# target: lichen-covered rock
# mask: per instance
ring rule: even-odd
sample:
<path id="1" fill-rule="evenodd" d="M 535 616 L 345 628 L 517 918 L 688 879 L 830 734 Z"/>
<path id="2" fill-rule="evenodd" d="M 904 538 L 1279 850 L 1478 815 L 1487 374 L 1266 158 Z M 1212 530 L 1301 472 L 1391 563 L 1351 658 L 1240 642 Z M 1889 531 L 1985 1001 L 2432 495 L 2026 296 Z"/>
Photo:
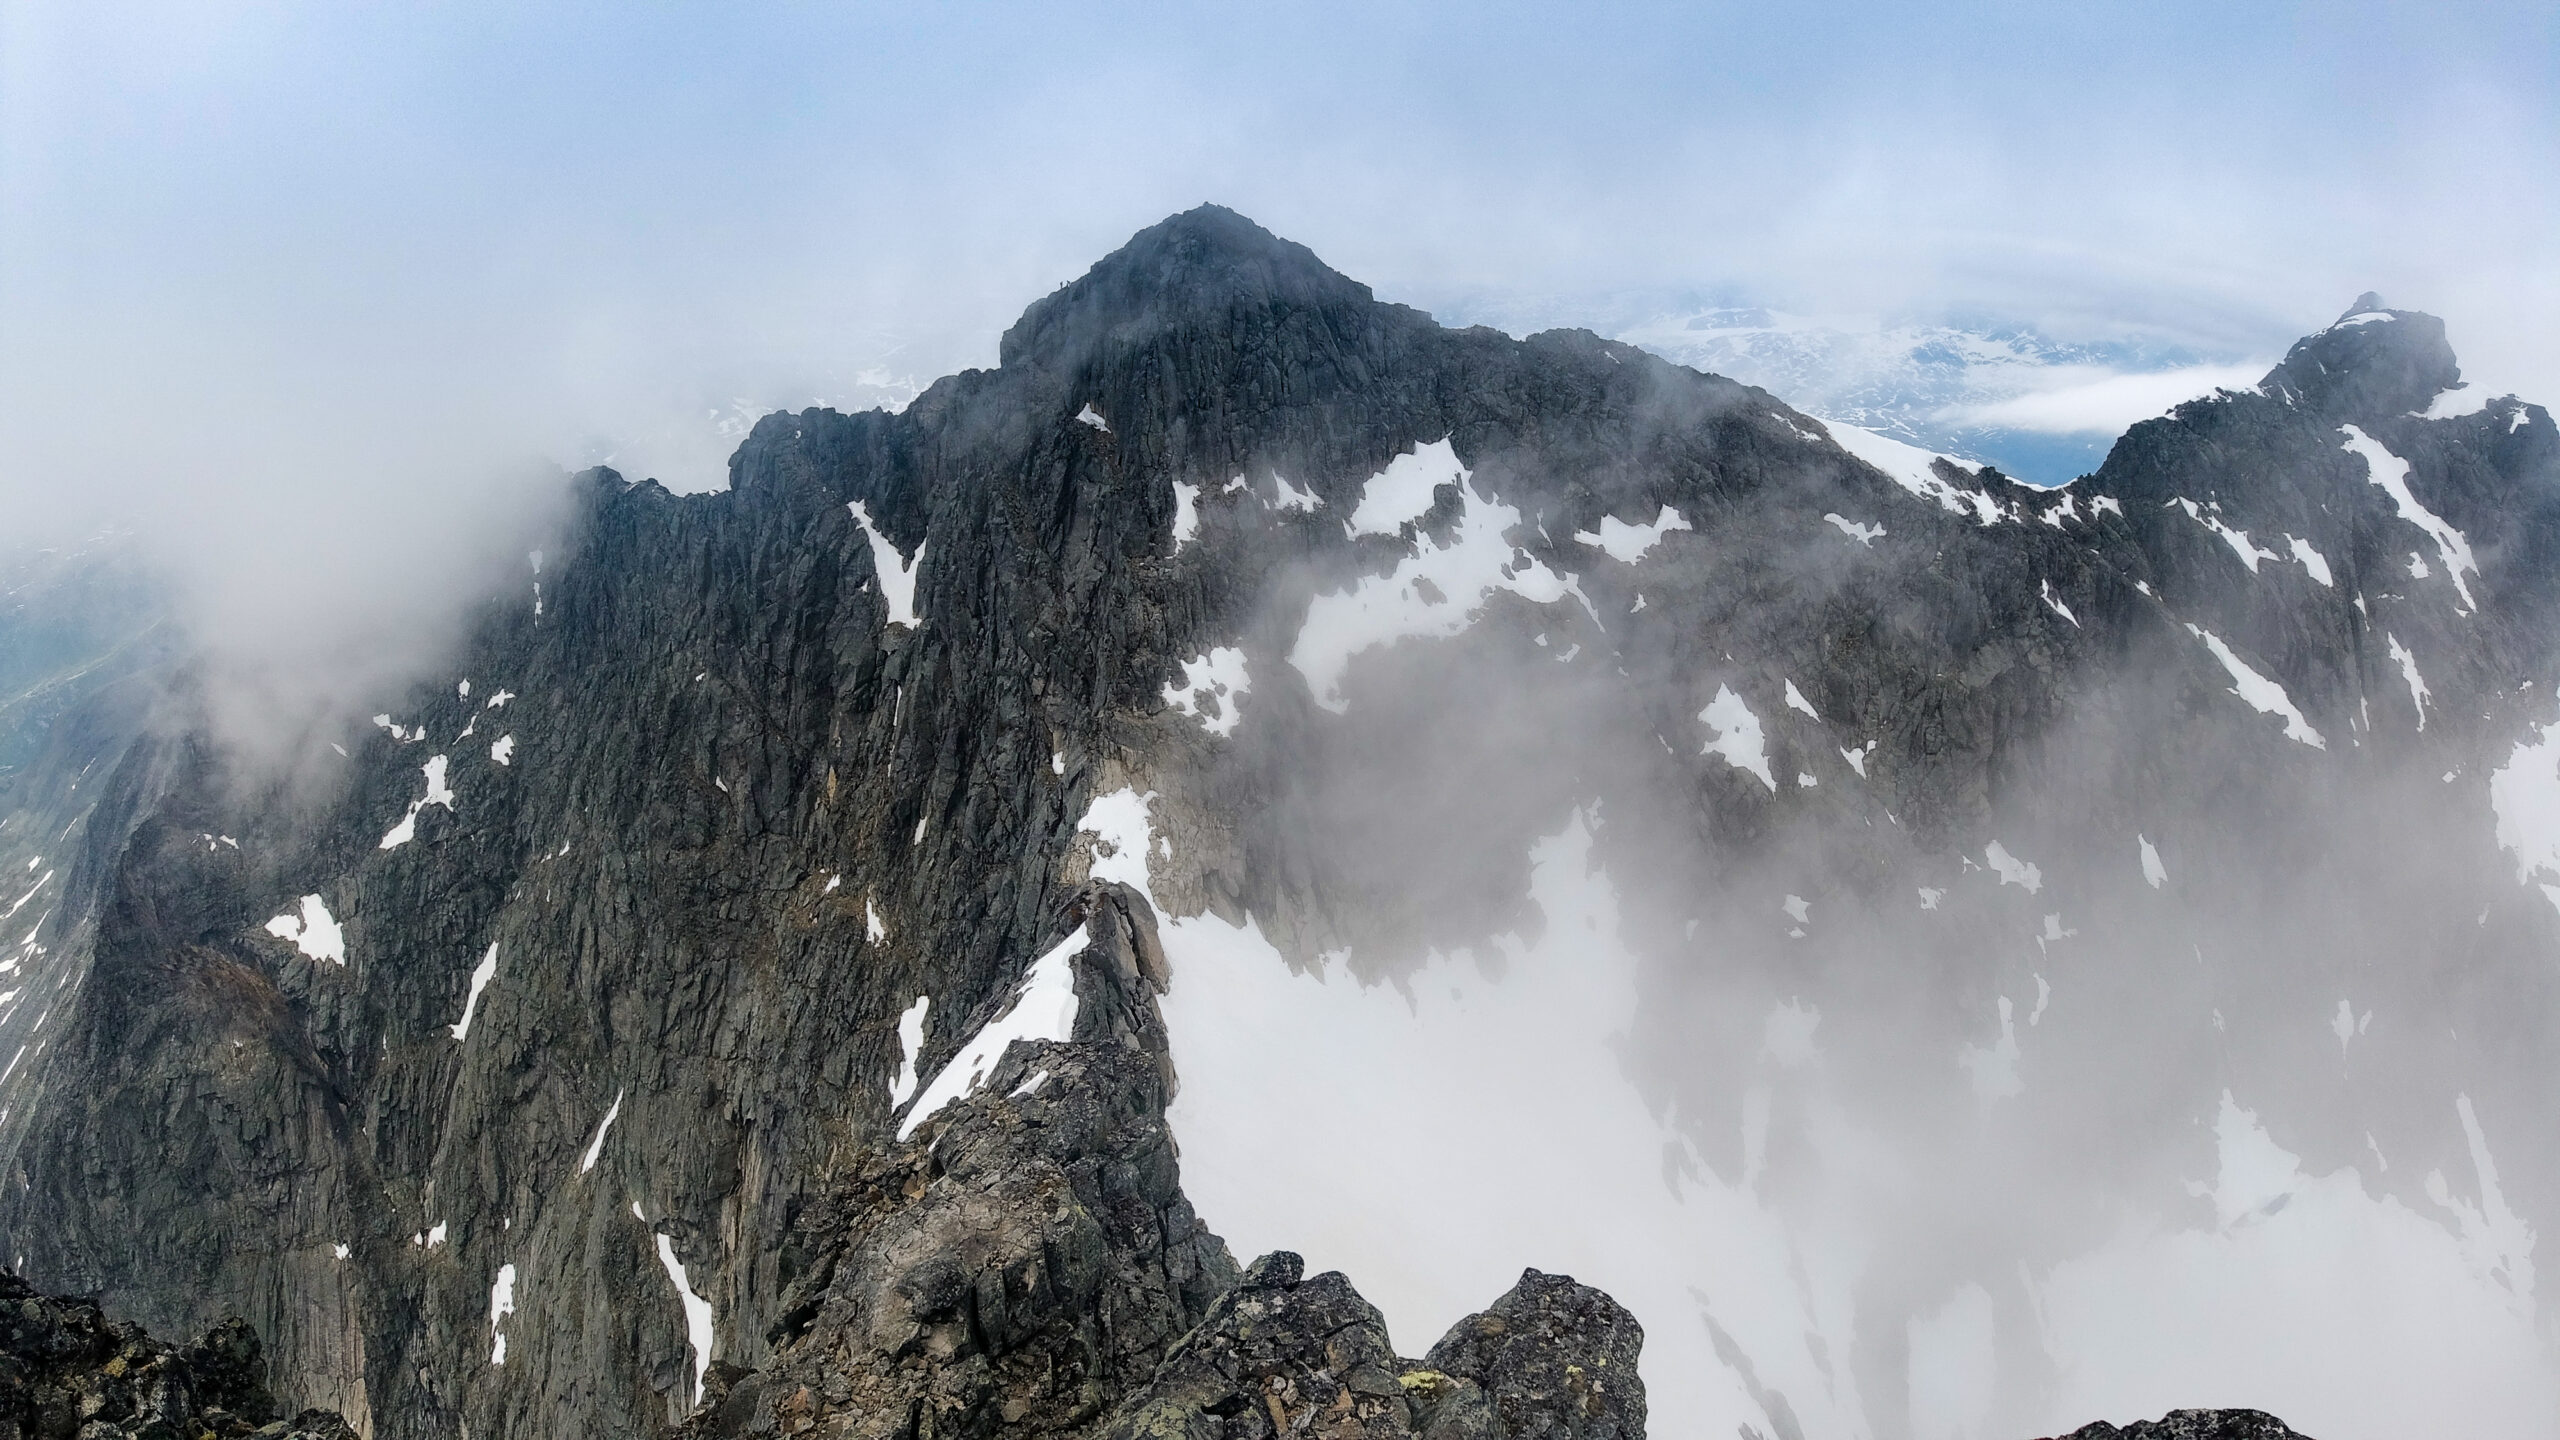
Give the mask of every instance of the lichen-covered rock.
<path id="1" fill-rule="evenodd" d="M 1238 1286 L 1220 1298 L 1203 1323 L 1176 1346 L 1147 1388 L 1126 1400 L 1097 1433 L 1106 1440 L 1264 1440 L 1310 1433 L 1328 1440 L 1379 1440 L 1414 1434 L 1414 1410 L 1403 1377 L 1411 1369 L 1395 1355 L 1382 1318 L 1338 1272 L 1305 1277 L 1299 1255 L 1277 1251 L 1256 1261 Z"/>
<path id="2" fill-rule="evenodd" d="M 353 1430 L 334 1412 L 309 1410 L 283 1421 L 268 1386 L 263 1351 L 254 1330 L 236 1316 L 225 1320 L 192 1345 L 177 1347 L 155 1339 L 137 1325 L 109 1321 L 96 1305 L 80 1298 L 45 1296 L 11 1272 L 0 1271 L 0 1440 L 240 1440 L 356 1440 Z"/>
<path id="3" fill-rule="evenodd" d="M 1637 1369 L 1644 1333 L 1635 1318 L 1606 1294 L 1571 1280 L 1532 1269 L 1490 1309 L 1460 1322 L 1427 1354 L 1427 1370 L 1474 1383 L 1487 1399 L 1500 1440 L 1637 1440 L 1645 1434 L 1645 1391 Z"/>

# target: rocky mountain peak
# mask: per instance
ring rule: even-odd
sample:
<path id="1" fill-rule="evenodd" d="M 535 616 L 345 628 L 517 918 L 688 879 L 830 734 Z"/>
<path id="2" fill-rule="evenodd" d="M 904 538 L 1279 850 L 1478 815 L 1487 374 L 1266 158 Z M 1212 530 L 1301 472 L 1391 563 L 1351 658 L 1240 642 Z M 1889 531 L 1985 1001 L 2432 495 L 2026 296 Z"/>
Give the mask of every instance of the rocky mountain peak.
<path id="1" fill-rule="evenodd" d="M 1363 306 L 1374 302 L 1371 289 L 1331 269 L 1307 247 L 1278 237 L 1235 211 L 1206 203 L 1141 231 L 1079 278 L 1031 306 L 1000 342 L 1000 364 L 1046 367 L 1066 364 L 1103 336 L 1133 338 L 1184 319 L 1222 324 L 1239 311 Z"/>
<path id="2" fill-rule="evenodd" d="M 2334 324 L 2300 340 L 2260 384 L 2265 393 L 2308 407 L 2333 421 L 2368 424 L 2427 408 L 2438 394 L 2461 384 L 2461 373 L 2441 319 L 2423 312 L 2387 309 L 2377 294 L 2366 291 Z"/>

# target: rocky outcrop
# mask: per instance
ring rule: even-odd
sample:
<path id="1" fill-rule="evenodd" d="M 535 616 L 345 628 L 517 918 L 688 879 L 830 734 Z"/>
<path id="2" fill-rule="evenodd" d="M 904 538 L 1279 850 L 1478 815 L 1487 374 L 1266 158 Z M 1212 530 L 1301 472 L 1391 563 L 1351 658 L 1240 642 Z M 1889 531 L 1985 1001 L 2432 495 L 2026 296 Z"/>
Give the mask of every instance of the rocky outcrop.
<path id="1" fill-rule="evenodd" d="M 1445 1440 L 1641 1440 L 1644 1421 L 1640 1326 L 1603 1294 L 1533 1270 L 1489 1311 L 1465 1320 L 1419 1364 L 1395 1356 L 1381 1318 L 1339 1273 L 1305 1278 L 1296 1254 L 1268 1254 L 1243 1273 L 1183 1197 L 1164 1112 L 1174 1081 L 1154 994 L 1163 979 L 1148 902 L 1125 886 L 1101 883 L 1077 895 L 1062 917 L 1079 1004 L 1070 1039 L 1011 1042 L 968 1096 L 918 1120 L 912 1137 L 859 1156 L 847 1182 L 805 1213 L 796 1241 L 810 1256 L 774 1327 L 775 1359 L 757 1371 L 723 1367 L 684 1433 L 696 1439 L 802 1434 L 851 1440 L 1088 1435 L 1123 1440 L 1426 1436 Z M 972 1017 L 981 1031 L 1027 1000 L 1003 996 Z"/>
<path id="2" fill-rule="evenodd" d="M 180 1348 L 155 1339 L 137 1325 L 113 1322 L 85 1299 L 41 1295 L 13 1273 L 0 1271 L 0 1431 L 5 1440 L 340 1440 L 356 1440 L 342 1416 L 311 1409 L 282 1420 L 255 1330 L 234 1315 L 190 1345 Z"/>
<path id="3" fill-rule="evenodd" d="M 1163 972 L 1142 957 L 1155 923 L 1142 898 L 1119 887 L 1095 886 L 1073 898 L 1054 937 L 1082 942 L 1070 957 L 1078 1005 L 1070 1039 L 1015 1041 L 999 1054 L 975 1092 L 922 1121 L 912 1138 L 864 1151 L 839 1185 L 804 1212 L 793 1243 L 807 1256 L 773 1326 L 774 1359 L 760 1370 L 724 1373 L 687 1433 L 709 1436 L 809 1433 L 869 1437 L 1081 1434 L 1120 1396 L 1146 1380 L 1173 1339 L 1192 1327 L 1237 1277 L 1234 1260 L 1183 1199 L 1164 1113 L 1174 1081 L 1152 992 Z M 977 1030 L 997 1021 L 1016 1000 L 999 994 L 973 1018 Z"/>
<path id="4" fill-rule="evenodd" d="M 2271 1414 L 2246 1409 L 2172 1411 L 2159 1421 L 2138 1421 L 2122 1428 L 2102 1421 L 2084 1427 L 2057 1440 L 2307 1440 Z"/>
<path id="5" fill-rule="evenodd" d="M 1177 1345 L 1152 1384 L 1126 1401 L 1098 1433 L 1110 1440 L 1264 1440 L 1304 1433 L 1341 1440 L 1418 1436 L 1433 1440 L 1636 1440 L 1644 1434 L 1644 1389 L 1636 1367 L 1643 1333 L 1632 1317 L 1599 1292 L 1532 1270 L 1488 1311 L 1462 1320 L 1420 1363 L 1395 1356 L 1380 1316 L 1338 1271 L 1305 1277 L 1299 1256 L 1282 1251 L 1262 1257 L 1194 1332 Z"/>

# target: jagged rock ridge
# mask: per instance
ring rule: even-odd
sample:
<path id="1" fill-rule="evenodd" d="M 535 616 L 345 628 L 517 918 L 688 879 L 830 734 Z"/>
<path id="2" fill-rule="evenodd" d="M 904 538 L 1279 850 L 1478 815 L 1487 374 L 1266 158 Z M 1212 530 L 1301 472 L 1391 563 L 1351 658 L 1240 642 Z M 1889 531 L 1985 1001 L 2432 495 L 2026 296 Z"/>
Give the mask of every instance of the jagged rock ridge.
<path id="1" fill-rule="evenodd" d="M 1150 893 L 1173 916 L 1247 917 L 1299 964 L 1342 949 L 1372 978 L 1523 925 L 1527 843 L 1588 803 L 1653 986 L 1628 1048 L 1707 1172 L 1737 1176 L 1770 1006 L 1815 996 L 1830 1050 L 1925 1106 L 1915 1138 L 1974 1114 L 1967 1074 L 1914 1039 L 1975 1035 L 2047 975 L 2088 1000 L 2055 1011 L 2037 1124 L 2069 1135 L 2095 1104 L 2147 1143 L 2058 1150 L 2030 1231 L 2047 1259 L 2079 1242 L 2077 1200 L 2155 1193 L 2149 1140 L 2190 1135 L 2195 1095 L 2328 1096 L 2337 1044 L 2269 970 L 2170 971 L 2101 937 L 2156 890 L 2130 859 L 2136 834 L 2173 855 L 2198 950 L 2328 943 L 2340 976 L 2450 1025 L 2384 1027 L 2342 1113 L 2288 1141 L 2326 1160 L 2387 1147 L 2396 1185 L 2464 1160 L 2443 1075 L 2492 1117 L 2528 1112 L 2551 1013 L 2553 917 L 2477 818 L 2483 779 L 2546 711 L 2559 523 L 2551 417 L 2508 399 L 2447 420 L 2419 416 L 2457 371 L 2432 320 L 2366 305 L 2302 344 L 2257 392 L 2203 399 L 2129 433 L 2099 472 L 2059 495 L 1925 458 L 1867 462 L 1773 397 L 1585 335 L 1448 331 L 1214 207 L 1149 229 L 1008 331 L 999 368 L 942 380 L 903 412 L 768 416 L 737 452 L 728 493 L 687 497 L 590 471 L 571 528 L 480 614 L 451 671 L 310 751 L 294 780 L 240 772 L 172 687 L 156 727 L 81 754 L 80 849 L 24 963 L 51 1003 L 0 1017 L 26 1039 L 0 1118 L 17 1183 L 0 1196 L 0 1242 L 34 1274 L 179 1330 L 237 1302 L 273 1341 L 298 1401 L 336 1406 L 368 1434 L 668 1432 L 714 1363 L 761 1395 L 793 1366 L 793 1331 L 842 1235 L 922 1220 L 861 1185 L 893 1162 L 901 1065 L 931 1077 L 1013 989 L 1095 867 L 1095 802 L 1148 793 L 1164 844 Z M 1218 1299 L 1206 1253 L 1140 1268 L 1144 1340 L 1120 1355 L 1063 1311 L 1036 1332 L 1130 1385 Z M 1902 1320 L 1958 1276 L 1921 1265 L 1860 1299 L 1877 1332 L 1832 1338 L 1872 1413 L 1896 1411 Z M 2204 1015 L 2279 1041 L 2123 1083 L 2107 1033 L 2174 1018 L 2171 1059 L 2216 1047 Z M 1308 652 L 1309 616 L 1372 581 L 1402 631 L 1334 658 Z M 1460 471 L 1370 528 L 1352 525 L 1386 467 L 1440 444 Z M 2393 902 L 2327 908 L 2259 893 L 2271 865 Z M 1221 648 L 1236 652 L 1250 691 L 1175 688 Z M 2418 860 L 2359 820 L 2381 798 L 2433 845 Z M 2499 1133 L 2510 1176 L 2552 1172 L 2548 1136 Z M 1057 1154 L 1035 1188 L 1115 1224 Z M 1471 596 L 1422 568 L 1487 546 Z M 2458 552 L 2379 483 L 2392 461 Z M 1675 1379 L 1714 1371 L 1727 1346 L 1683 1340 Z M 2068 969 L 2041 938 L 2057 909 L 2084 935 Z M 1665 1337 L 1697 1316 L 1648 1312 L 1660 1413 Z M 1778 1340 L 1735 1330 L 1730 1348 L 1774 1375 Z M 1125 1192 L 1174 1230 L 1160 1174 Z M 1666 527 L 1621 560 L 1612 527 Z M 1824 918 L 1789 935 L 1781 895 Z M 915 1056 L 898 1024 L 929 997 Z M 1915 887 L 1945 924 L 1915 932 Z M 918 623 L 892 621 L 901 576 Z"/>

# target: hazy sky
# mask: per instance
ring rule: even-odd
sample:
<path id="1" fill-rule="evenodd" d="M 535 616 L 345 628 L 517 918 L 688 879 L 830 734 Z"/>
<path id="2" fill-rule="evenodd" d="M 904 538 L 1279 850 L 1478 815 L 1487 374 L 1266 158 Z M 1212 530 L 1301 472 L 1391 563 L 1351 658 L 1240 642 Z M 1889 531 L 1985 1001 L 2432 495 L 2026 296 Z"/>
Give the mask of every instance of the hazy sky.
<path id="1" fill-rule="evenodd" d="M 1148 222 L 1208 198 L 1234 205 L 1394 297 L 1452 314 L 1537 296 L 1560 314 L 1607 292 L 1690 289 L 1823 313 L 2025 319 L 2061 336 L 2161 335 L 2233 358 L 2271 353 L 2367 288 L 2446 315 L 2475 375 L 2560 398 L 2560 27 L 2549 4 L 1618 6 L 683 6 L 9 3 L 0 17 L 0 521 L 17 533 L 119 512 L 184 513 L 195 526 L 287 509 L 358 517 L 386 493 L 433 492 L 520 454 L 601 455 L 691 488 L 716 483 L 725 446 L 700 423 L 715 405 L 849 396 L 865 371 L 920 379 L 993 357 L 996 333 L 1024 306 Z"/>

